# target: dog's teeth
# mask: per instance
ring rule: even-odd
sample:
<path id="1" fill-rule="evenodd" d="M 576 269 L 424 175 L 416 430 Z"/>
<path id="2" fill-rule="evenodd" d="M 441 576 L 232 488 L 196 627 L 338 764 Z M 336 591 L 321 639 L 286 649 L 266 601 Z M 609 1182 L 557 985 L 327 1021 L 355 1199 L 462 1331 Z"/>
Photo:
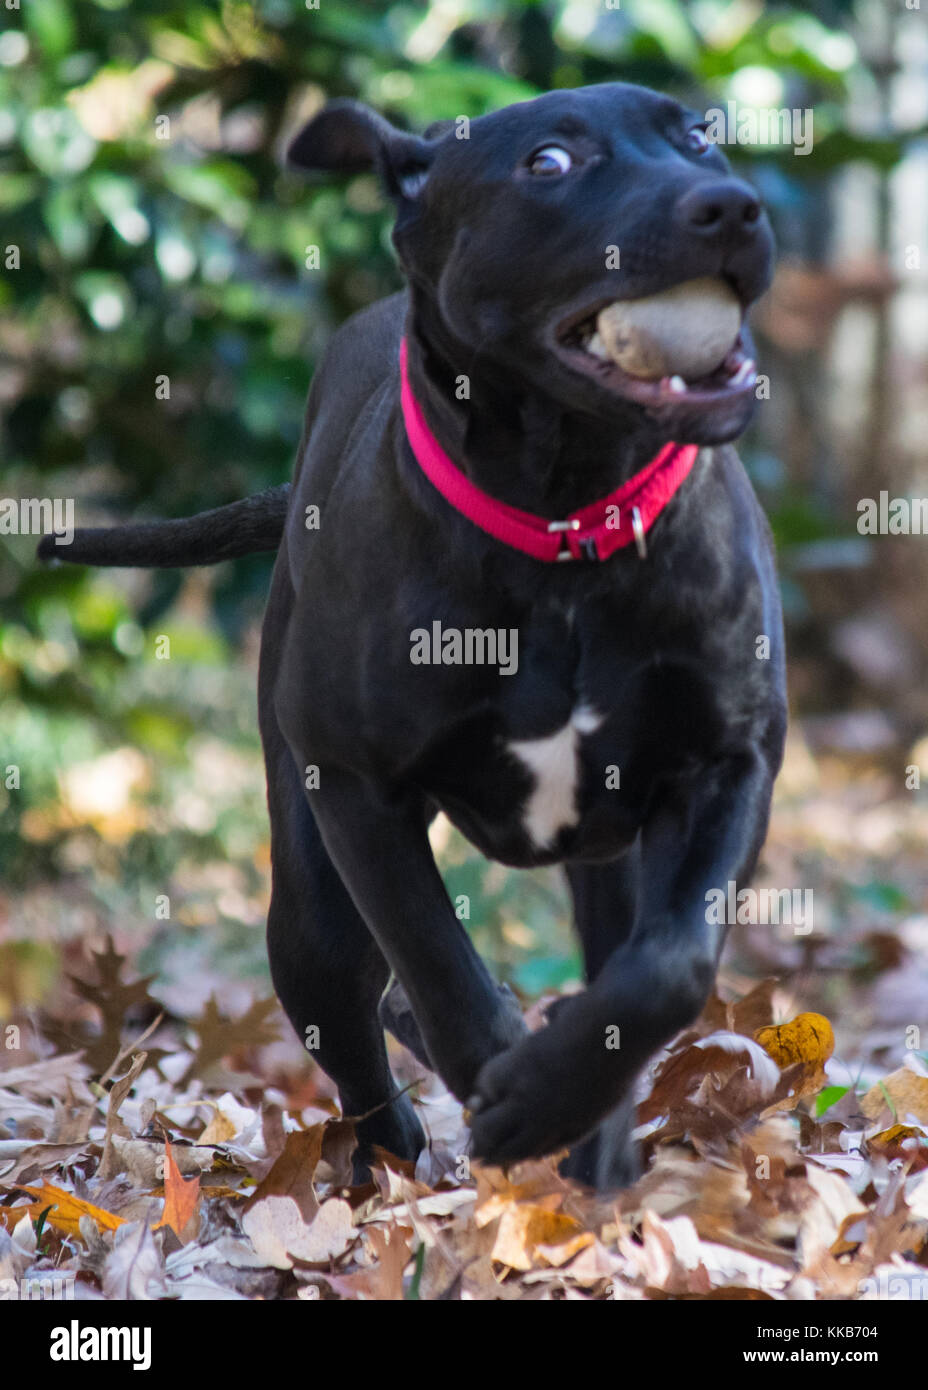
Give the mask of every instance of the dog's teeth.
<path id="1" fill-rule="evenodd" d="M 585 342 L 585 350 L 598 358 L 605 360 L 609 360 L 609 354 L 598 332 L 596 332 Z"/>
<path id="2" fill-rule="evenodd" d="M 675 393 L 685 393 L 687 389 L 686 381 L 679 375 L 674 375 L 668 378 L 668 388 Z"/>
<path id="3" fill-rule="evenodd" d="M 753 359 L 746 358 L 736 372 L 729 380 L 729 386 L 738 386 L 747 383 L 752 380 L 756 374 L 756 365 Z"/>

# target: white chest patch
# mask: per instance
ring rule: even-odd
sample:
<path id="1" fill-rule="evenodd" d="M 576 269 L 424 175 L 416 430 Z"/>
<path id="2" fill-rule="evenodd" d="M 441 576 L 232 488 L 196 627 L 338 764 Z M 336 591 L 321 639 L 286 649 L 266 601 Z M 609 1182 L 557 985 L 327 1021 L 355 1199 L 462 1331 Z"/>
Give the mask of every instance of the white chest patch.
<path id="1" fill-rule="evenodd" d="M 555 733 L 540 739 L 509 741 L 507 749 L 518 758 L 535 777 L 535 785 L 527 800 L 523 812 L 525 828 L 537 848 L 547 848 L 553 843 L 561 829 L 576 824 L 578 817 L 576 800 L 579 768 L 578 748 L 581 735 L 594 732 L 604 719 L 587 705 L 578 705 L 567 724 Z"/>

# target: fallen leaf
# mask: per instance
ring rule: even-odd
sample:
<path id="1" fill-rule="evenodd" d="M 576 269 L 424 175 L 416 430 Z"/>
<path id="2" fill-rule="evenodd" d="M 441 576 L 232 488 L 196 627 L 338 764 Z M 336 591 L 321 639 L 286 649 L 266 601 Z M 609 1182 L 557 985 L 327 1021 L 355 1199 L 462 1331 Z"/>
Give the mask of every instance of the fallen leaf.
<path id="1" fill-rule="evenodd" d="M 773 997 L 779 982 L 772 976 L 761 981 L 737 1002 L 724 1002 L 716 994 L 711 997 L 694 1026 L 704 1032 L 728 1031 L 754 1037 L 757 1030 L 769 1022 L 773 1014 Z"/>
<path id="2" fill-rule="evenodd" d="M 357 1145 L 355 1123 L 352 1119 L 333 1119 L 325 1122 L 320 1163 L 327 1179 L 337 1186 L 351 1186 L 353 1179 L 352 1156 Z"/>
<path id="3" fill-rule="evenodd" d="M 581 1232 L 558 1243 L 540 1242 L 535 1246 L 534 1254 L 550 1265 L 558 1268 L 564 1265 L 583 1250 L 595 1244 L 595 1238 L 592 1233 L 585 1231 Z"/>
<path id="4" fill-rule="evenodd" d="M 46 1219 L 49 1225 L 70 1236 L 80 1236 L 79 1221 L 82 1216 L 91 1216 L 101 1229 L 114 1231 L 126 1224 L 122 1218 L 77 1197 L 45 1181 L 41 1187 L 22 1186 L 20 1190 L 27 1192 L 37 1200 L 36 1216 L 47 1207 L 51 1208 Z"/>
<path id="5" fill-rule="evenodd" d="M 372 1268 L 341 1276 L 329 1276 L 328 1281 L 337 1292 L 366 1300 L 389 1301 L 400 1301 L 404 1299 L 403 1275 L 410 1258 L 412 1230 L 401 1226 L 392 1226 L 384 1230 L 371 1226 L 366 1234 L 376 1261 Z"/>
<path id="6" fill-rule="evenodd" d="M 162 1186 L 165 1179 L 165 1159 L 163 1142 L 144 1139 L 125 1139 L 113 1134 L 112 1143 L 119 1158 L 118 1172 L 125 1173 L 131 1182 L 138 1187 L 151 1189 Z M 173 1152 L 174 1161 L 182 1176 L 189 1177 L 209 1171 L 213 1166 L 216 1156 L 215 1150 L 203 1146 L 175 1145 Z"/>
<path id="7" fill-rule="evenodd" d="M 611 1280 L 625 1269 L 625 1261 L 594 1238 L 570 1264 L 568 1272 L 571 1280 L 587 1287 L 593 1286 L 607 1279 Z"/>
<path id="8" fill-rule="evenodd" d="M 810 1161 L 806 1165 L 806 1182 L 811 1189 L 810 1198 L 801 1215 L 797 1239 L 797 1246 L 802 1268 L 806 1269 L 816 1264 L 820 1256 L 826 1255 L 848 1225 L 848 1218 L 867 1217 L 867 1212 L 846 1181 L 836 1173 L 829 1171 Z"/>
<path id="9" fill-rule="evenodd" d="M 278 1007 L 276 998 L 254 1001 L 245 1014 L 236 1019 L 226 1019 L 220 1014 L 215 995 L 211 995 L 198 1019 L 192 1021 L 191 1026 L 197 1033 L 198 1043 L 196 1053 L 177 1084 L 182 1089 L 195 1077 L 202 1077 L 213 1066 L 232 1053 L 243 1048 L 251 1049 L 276 1040 L 278 1036 L 277 1028 L 269 1016 L 275 1013 Z"/>
<path id="10" fill-rule="evenodd" d="M 360 1234 L 353 1224 L 351 1206 L 342 1199 L 332 1198 L 322 1204 L 312 1223 L 305 1223 L 295 1201 L 290 1196 L 268 1196 L 243 1215 L 242 1226 L 258 1254 L 271 1266 L 280 1269 L 291 1269 L 295 1260 L 310 1264 L 322 1264 L 343 1255 Z"/>
<path id="11" fill-rule="evenodd" d="M 493 1259 L 512 1268 L 525 1271 L 533 1267 L 538 1246 L 550 1247 L 573 1241 L 578 1235 L 585 1235 L 578 1220 L 563 1213 L 530 1203 L 511 1203 L 502 1213 L 492 1252 Z M 574 1245 L 565 1259 L 583 1247 Z M 591 1242 L 585 1238 L 583 1245 Z"/>
<path id="12" fill-rule="evenodd" d="M 268 1196 L 289 1196 L 294 1200 L 304 1221 L 310 1223 L 320 1209 L 313 1184 L 313 1177 L 322 1152 L 325 1123 L 319 1123 L 304 1131 L 293 1131 L 287 1134 L 283 1149 L 246 1204 L 246 1211 Z"/>
<path id="13" fill-rule="evenodd" d="M 928 1137 L 922 1129 L 916 1126 L 903 1124 L 896 1124 L 867 1138 L 868 1151 L 880 1153 L 889 1160 L 900 1159 L 915 1160 L 915 1166 L 919 1168 L 928 1165 L 928 1150 L 923 1143 Z"/>
<path id="14" fill-rule="evenodd" d="M 174 1159 L 170 1143 L 165 1140 L 165 1199 L 163 1215 L 153 1228 L 170 1227 L 184 1245 L 196 1235 L 196 1217 L 200 1188 L 200 1177 L 196 1176 L 188 1180 L 184 1179 Z"/>
<path id="15" fill-rule="evenodd" d="M 913 1120 L 919 1124 L 928 1124 L 928 1077 L 921 1077 L 906 1067 L 902 1067 L 871 1088 L 860 1101 L 860 1109 L 867 1118 L 873 1120 L 878 1119 L 884 1108 L 891 1102 L 899 1125 Z"/>
<path id="16" fill-rule="evenodd" d="M 642 1220 L 640 1245 L 627 1236 L 619 1238 L 619 1249 L 633 1271 L 645 1284 L 647 1288 L 678 1295 L 693 1293 L 706 1294 L 711 1291 L 711 1280 L 700 1256 L 700 1239 L 690 1217 L 682 1216 L 665 1221 L 652 1212 L 645 1212 Z"/>
<path id="17" fill-rule="evenodd" d="M 142 1052 L 133 1057 L 129 1070 L 124 1076 L 114 1081 L 109 1093 L 103 1151 L 98 1170 L 98 1176 L 103 1179 L 109 1179 L 120 1171 L 119 1157 L 113 1143 L 114 1136 L 118 1134 L 122 1137 L 131 1137 L 118 1117 L 119 1109 L 145 1065 L 147 1060 L 147 1054 Z"/>
<path id="18" fill-rule="evenodd" d="M 102 1282 L 104 1297 L 113 1300 L 151 1300 L 166 1297 L 168 1292 L 163 1270 L 162 1258 L 151 1231 L 144 1221 L 132 1224 L 126 1224 L 115 1235 L 112 1248 L 103 1265 Z"/>
<path id="19" fill-rule="evenodd" d="M 217 1108 L 209 1122 L 197 1139 L 197 1144 L 219 1146 L 236 1137 L 237 1129 L 235 1124 Z"/>
<path id="20" fill-rule="evenodd" d="M 664 1115 L 671 1116 L 696 1089 L 703 1078 L 710 1074 L 727 1079 L 738 1071 L 748 1069 L 744 1080 L 749 1083 L 743 1093 L 743 1103 L 760 1103 L 771 1095 L 780 1077 L 766 1051 L 754 1041 L 740 1034 L 728 1032 L 715 1032 L 673 1053 L 658 1067 L 650 1096 L 638 1107 L 638 1120 L 643 1123 Z"/>
<path id="21" fill-rule="evenodd" d="M 556 1161 L 542 1160 L 510 1165 L 505 1173 L 500 1169 L 474 1162 L 473 1170 L 477 1183 L 477 1200 L 475 1219 L 477 1226 L 481 1227 L 496 1219 L 512 1202 L 531 1201 L 550 1210 L 559 1208 L 570 1189 L 557 1170 Z"/>
<path id="22" fill-rule="evenodd" d="M 148 986 L 156 977 L 152 975 L 129 981 L 123 979 L 122 974 L 127 958 L 116 951 L 112 937 L 107 935 L 105 950 L 92 953 L 95 978 L 86 980 L 74 975 L 68 976 L 76 993 L 98 1009 L 102 1017 L 102 1032 L 95 1037 L 88 1034 L 85 1046 L 85 1058 L 93 1073 L 99 1075 L 108 1068 L 120 1051 L 123 1030 L 127 1013 L 148 1007 L 157 1014 L 160 1005 L 148 994 Z"/>

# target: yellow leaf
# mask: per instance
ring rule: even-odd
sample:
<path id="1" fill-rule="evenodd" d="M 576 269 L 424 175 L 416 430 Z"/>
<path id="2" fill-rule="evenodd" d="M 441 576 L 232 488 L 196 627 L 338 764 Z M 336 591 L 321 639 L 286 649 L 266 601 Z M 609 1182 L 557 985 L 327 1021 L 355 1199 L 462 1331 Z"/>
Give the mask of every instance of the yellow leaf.
<path id="1" fill-rule="evenodd" d="M 778 1026 L 774 1025 L 758 1029 L 754 1035 L 755 1039 L 777 1063 L 781 1070 L 801 1062 L 809 1069 L 819 1070 L 832 1054 L 835 1042 L 832 1028 L 828 1019 L 818 1013 L 802 1013 L 789 1022 Z"/>
<path id="2" fill-rule="evenodd" d="M 886 1153 L 890 1157 L 901 1157 L 903 1141 L 911 1139 L 924 1139 L 928 1137 L 923 1130 L 916 1126 L 901 1124 L 894 1124 L 888 1128 L 870 1137 L 867 1142 L 870 1149 L 875 1149 Z"/>
<path id="3" fill-rule="evenodd" d="M 44 1180 L 41 1187 L 20 1187 L 37 1199 L 34 1216 L 38 1216 L 46 1207 L 53 1207 L 47 1218 L 47 1224 L 71 1236 L 80 1237 L 79 1221 L 82 1216 L 91 1216 L 103 1230 L 115 1230 L 124 1223 L 122 1218 L 82 1200 Z"/>
<path id="4" fill-rule="evenodd" d="M 592 1232 L 582 1232 L 558 1244 L 540 1243 L 535 1247 L 535 1254 L 552 1266 L 559 1267 L 565 1264 L 581 1251 L 596 1244 L 596 1240 Z"/>
<path id="5" fill-rule="evenodd" d="M 222 1112 L 217 1110 L 197 1140 L 197 1144 L 211 1146 L 220 1145 L 235 1138 L 237 1131 L 235 1124 L 228 1119 Z"/>
<path id="6" fill-rule="evenodd" d="M 533 1257 L 536 1247 L 558 1245 L 583 1233 L 579 1221 L 567 1215 L 535 1204 L 522 1203 L 508 1206 L 502 1214 L 492 1253 L 492 1258 L 515 1269 L 526 1271 L 533 1267 Z"/>

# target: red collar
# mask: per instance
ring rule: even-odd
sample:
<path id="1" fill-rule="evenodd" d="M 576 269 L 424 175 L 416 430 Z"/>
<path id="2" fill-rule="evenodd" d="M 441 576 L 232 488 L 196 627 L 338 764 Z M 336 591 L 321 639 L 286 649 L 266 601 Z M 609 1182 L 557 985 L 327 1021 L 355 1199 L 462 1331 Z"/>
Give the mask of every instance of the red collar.
<path id="1" fill-rule="evenodd" d="M 641 470 L 611 494 L 571 513 L 564 521 L 553 521 L 515 508 L 487 494 L 468 479 L 443 450 L 428 426 L 408 379 L 406 339 L 400 345 L 401 401 L 407 435 L 414 455 L 426 476 L 453 507 L 494 538 L 535 558 L 547 562 L 574 559 L 607 559 L 615 550 L 635 542 L 642 558 L 646 552 L 644 536 L 693 468 L 699 446 L 669 443 Z"/>

